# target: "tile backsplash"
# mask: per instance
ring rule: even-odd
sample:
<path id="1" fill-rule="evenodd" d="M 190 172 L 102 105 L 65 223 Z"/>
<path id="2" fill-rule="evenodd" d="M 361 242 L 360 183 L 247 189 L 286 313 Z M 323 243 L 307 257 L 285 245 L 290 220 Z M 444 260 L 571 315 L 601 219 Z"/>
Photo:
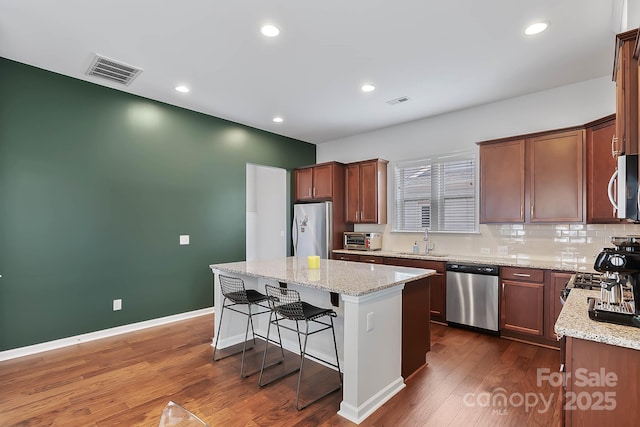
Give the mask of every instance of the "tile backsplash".
<path id="1" fill-rule="evenodd" d="M 479 234 L 430 233 L 430 239 L 435 252 L 459 255 L 471 255 L 527 258 L 568 262 L 591 263 L 603 247 L 611 247 L 610 238 L 614 236 L 640 235 L 640 224 L 481 224 Z M 396 251 L 411 251 L 416 240 L 422 252 L 424 248 L 423 233 L 391 233 L 391 225 L 356 225 L 356 231 L 376 231 L 383 232 L 383 250 Z"/>

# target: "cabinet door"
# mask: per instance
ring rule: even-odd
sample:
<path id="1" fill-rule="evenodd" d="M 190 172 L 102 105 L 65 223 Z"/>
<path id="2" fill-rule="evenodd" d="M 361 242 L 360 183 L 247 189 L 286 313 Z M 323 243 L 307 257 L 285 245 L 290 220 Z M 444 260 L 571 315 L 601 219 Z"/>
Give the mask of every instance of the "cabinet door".
<path id="1" fill-rule="evenodd" d="M 311 200 L 313 196 L 312 197 L 313 181 L 313 168 L 306 168 L 302 169 L 295 169 L 295 184 L 296 188 L 295 193 L 296 197 L 296 201 L 305 200 Z"/>
<path id="2" fill-rule="evenodd" d="M 546 285 L 547 300 L 545 313 L 546 311 L 548 313 L 546 330 L 546 336 L 551 339 L 558 339 L 554 331 L 554 325 L 562 309 L 562 305 L 560 302 L 560 293 L 571 277 L 573 273 L 553 271 L 549 272 L 548 281 Z"/>
<path id="3" fill-rule="evenodd" d="M 480 223 L 513 223 L 524 222 L 525 186 L 525 140 L 519 140 L 480 146 Z"/>
<path id="4" fill-rule="evenodd" d="M 529 214 L 530 222 L 582 222 L 584 217 L 583 153 L 584 149 L 584 130 L 578 130 L 542 136 L 528 140 L 529 152 Z"/>
<path id="5" fill-rule="evenodd" d="M 378 167 L 377 162 L 361 163 L 360 165 L 359 176 L 360 181 L 359 190 L 359 202 L 360 212 L 359 223 L 378 223 Z"/>
<path id="6" fill-rule="evenodd" d="M 333 165 L 331 164 L 316 166 L 313 169 L 313 199 L 327 199 L 333 197 Z"/>
<path id="7" fill-rule="evenodd" d="M 637 32 L 637 29 L 618 35 L 617 40 L 617 47 L 615 68 L 616 94 L 616 113 L 617 117 L 616 128 L 616 134 L 618 149 L 621 154 L 638 154 L 638 62 L 633 57 Z"/>
<path id="8" fill-rule="evenodd" d="M 612 141 L 615 131 L 615 119 L 586 130 L 587 179 L 586 177 L 587 190 L 587 223 L 617 223 L 616 213 L 608 197 L 608 187 L 609 181 L 617 166 L 616 160 L 612 155 Z"/>
<path id="9" fill-rule="evenodd" d="M 543 323 L 544 284 L 503 280 L 501 292 L 501 329 L 509 330 L 532 335 L 543 335 Z"/>
<path id="10" fill-rule="evenodd" d="M 355 223 L 359 222 L 359 194 L 360 192 L 359 165 L 355 164 L 347 165 L 345 174 L 345 210 L 346 222 L 351 223 Z"/>
<path id="11" fill-rule="evenodd" d="M 445 279 L 446 277 L 444 273 L 438 273 L 435 275 L 429 277 L 430 281 L 430 297 L 431 301 L 430 308 L 430 319 L 444 322 L 446 318 L 446 290 Z"/>

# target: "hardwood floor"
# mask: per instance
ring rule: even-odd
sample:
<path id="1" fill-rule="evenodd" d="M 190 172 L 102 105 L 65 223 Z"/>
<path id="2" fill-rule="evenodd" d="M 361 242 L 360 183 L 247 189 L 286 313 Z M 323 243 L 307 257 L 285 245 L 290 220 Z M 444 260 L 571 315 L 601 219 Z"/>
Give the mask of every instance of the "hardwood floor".
<path id="1" fill-rule="evenodd" d="M 210 315 L 0 363 L 0 426 L 157 426 L 164 405 L 171 399 L 191 410 L 212 426 L 350 426 L 354 424 L 337 415 L 342 392 L 334 393 L 299 412 L 295 409 L 296 374 L 263 388 L 257 386 L 257 374 L 242 380 L 239 375 L 239 354 L 213 363 L 211 343 L 213 320 Z M 432 347 L 427 356 L 428 366 L 415 373 L 406 383 L 407 387 L 361 424 L 365 426 L 548 426 L 561 425 L 561 390 L 546 383 L 536 385 L 536 368 L 548 368 L 552 373 L 558 370 L 560 355 L 556 351 L 432 323 Z M 309 362 L 308 376 L 303 381 L 316 386 L 305 391 L 306 395 L 317 393 L 319 387 L 329 387 L 337 381 L 334 371 Z M 534 394 L 551 402 L 547 411 L 540 400 L 536 407 L 526 408 L 520 397 L 533 403 Z M 257 348 L 247 362 L 255 367 L 261 353 Z M 494 398 L 501 393 L 512 405 L 499 406 L 500 400 Z M 290 355 L 286 363 L 296 363 L 296 358 Z"/>

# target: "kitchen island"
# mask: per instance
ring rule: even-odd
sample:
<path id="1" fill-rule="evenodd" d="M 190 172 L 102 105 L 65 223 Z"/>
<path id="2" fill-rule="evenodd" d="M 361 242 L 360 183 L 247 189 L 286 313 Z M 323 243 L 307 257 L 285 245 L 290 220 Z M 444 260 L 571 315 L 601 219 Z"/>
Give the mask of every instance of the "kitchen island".
<path id="1" fill-rule="evenodd" d="M 403 310 L 403 291 L 405 287 L 423 288 L 425 325 L 426 336 L 415 339 L 426 341 L 427 346 L 422 351 L 423 365 L 430 340 L 428 322 L 429 305 L 428 280 L 423 280 L 434 274 L 434 270 L 382 265 L 361 264 L 344 261 L 321 259 L 319 269 L 308 269 L 307 259 L 290 257 L 274 260 L 241 262 L 210 265 L 214 276 L 214 294 L 215 312 L 220 313 L 223 299 L 218 278 L 220 273 L 243 278 L 247 289 L 257 289 L 264 293 L 264 285 L 286 283 L 288 287 L 299 291 L 303 300 L 320 307 L 330 307 L 330 293 L 340 294 L 340 302 L 334 309 L 338 315 L 335 321 L 336 336 L 343 374 L 343 397 L 338 414 L 356 423 L 361 422 L 405 386 L 401 373 L 402 359 L 408 355 L 403 353 L 403 318 L 407 310 Z M 219 347 L 224 348 L 241 342 L 244 338 L 244 320 L 226 321 L 221 328 L 216 315 L 215 334 L 220 334 Z M 329 337 L 320 335 L 308 341 L 311 352 L 330 359 L 332 345 Z M 296 336 L 283 337 L 286 349 L 299 353 Z M 255 325 L 258 332 L 266 333 L 267 320 L 258 316 Z M 410 303 L 417 299 L 412 295 Z"/>
<path id="2" fill-rule="evenodd" d="M 587 297 L 600 298 L 600 291 L 596 291 L 572 288 L 555 325 L 555 332 L 566 341 L 564 355 L 565 383 L 563 392 L 564 402 L 564 426 L 637 425 L 637 402 L 640 390 L 640 328 L 619 325 L 591 320 L 588 315 Z"/>

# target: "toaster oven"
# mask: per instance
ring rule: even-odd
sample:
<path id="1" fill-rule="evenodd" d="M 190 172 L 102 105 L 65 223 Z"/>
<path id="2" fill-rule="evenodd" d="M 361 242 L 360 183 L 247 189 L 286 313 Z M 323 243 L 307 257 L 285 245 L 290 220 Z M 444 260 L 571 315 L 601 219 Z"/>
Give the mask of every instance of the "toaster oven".
<path id="1" fill-rule="evenodd" d="M 382 237 L 381 233 L 375 232 L 344 232 L 344 243 L 343 245 L 344 249 L 353 250 L 361 250 L 370 251 L 381 250 L 382 246 Z"/>

